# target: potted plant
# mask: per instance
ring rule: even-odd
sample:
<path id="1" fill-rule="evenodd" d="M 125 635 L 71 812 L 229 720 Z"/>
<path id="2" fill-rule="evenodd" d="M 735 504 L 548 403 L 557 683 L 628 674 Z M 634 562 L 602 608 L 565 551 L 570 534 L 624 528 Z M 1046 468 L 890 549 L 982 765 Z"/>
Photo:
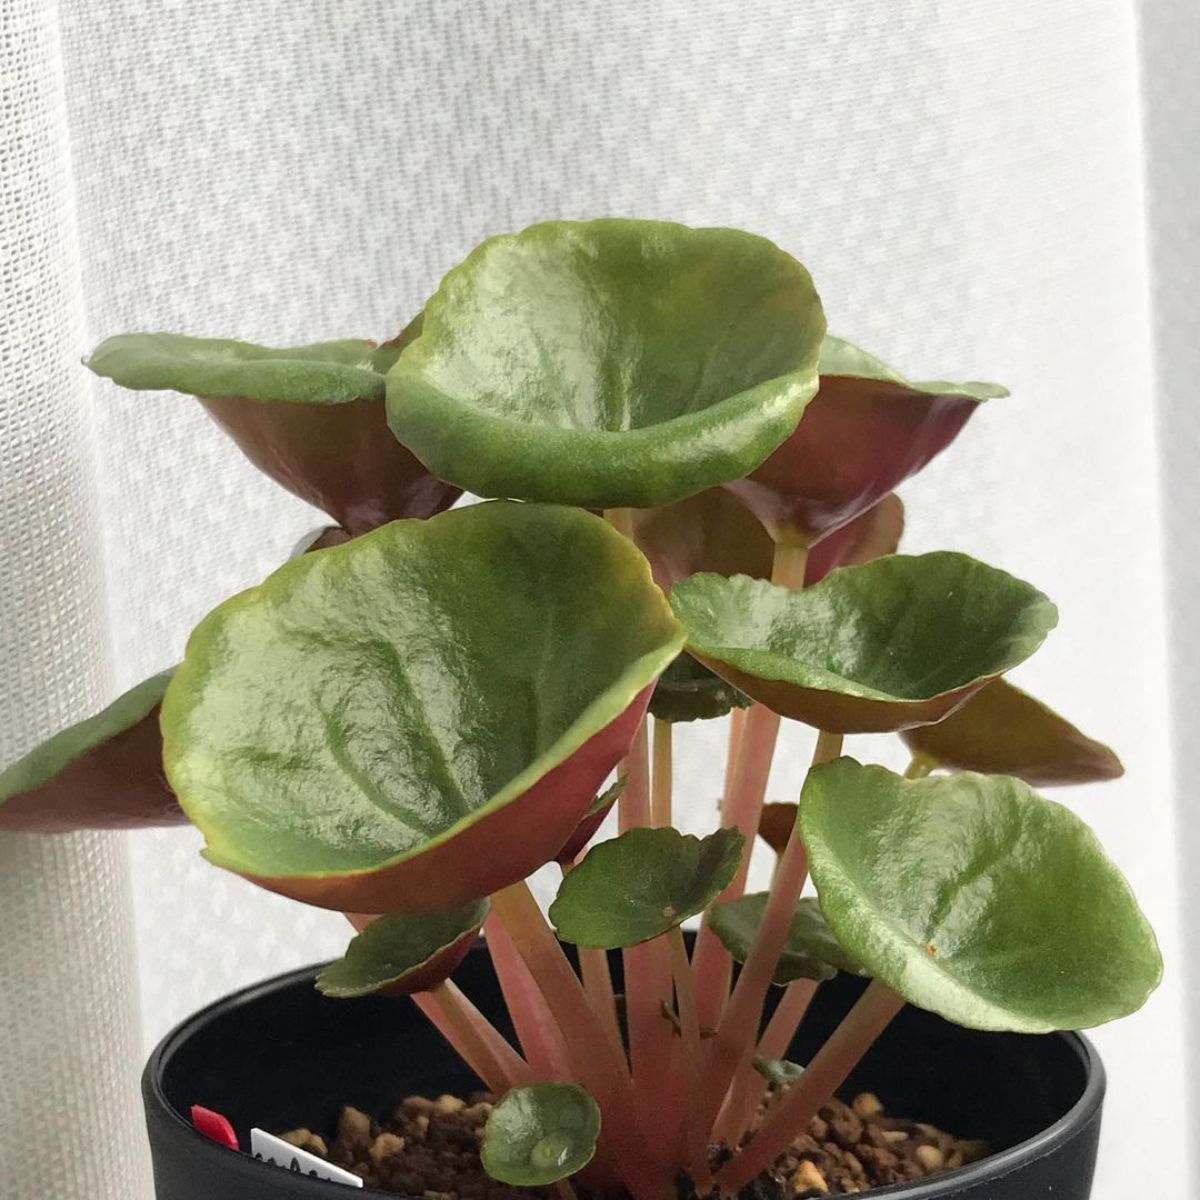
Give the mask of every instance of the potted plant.
<path id="1" fill-rule="evenodd" d="M 335 521 L 265 581 L 219 606 L 192 633 L 183 660 L 0 774 L 0 828 L 53 830 L 193 821 L 205 834 L 207 859 L 274 892 L 347 914 L 357 933 L 336 963 L 252 989 L 187 1022 L 154 1053 L 144 1083 L 160 1198 L 335 1195 L 343 1185 L 286 1173 L 209 1141 L 186 1122 L 192 1102 L 289 1134 L 292 1142 L 400 1191 L 487 1197 L 527 1188 L 652 1200 L 681 1195 L 805 1196 L 892 1186 L 904 1197 L 1088 1195 L 1103 1082 L 1094 1053 L 1073 1033 L 1137 1010 L 1161 976 L 1156 940 L 1123 879 L 1079 818 L 1032 787 L 1109 779 L 1122 771 L 1113 753 L 1004 679 L 1056 625 L 1055 606 L 1031 585 L 959 553 L 897 554 L 904 512 L 893 490 L 951 442 L 979 405 L 1005 393 L 990 384 L 913 383 L 827 329 L 806 269 L 767 240 L 737 231 L 630 220 L 549 223 L 486 241 L 448 274 L 421 314 L 392 342 L 344 341 L 284 350 L 165 334 L 125 334 L 102 343 L 88 365 L 122 385 L 197 395 L 253 462 Z M 714 832 L 696 839 L 672 827 L 675 725 L 731 713 L 729 764 Z M 770 763 L 783 722 L 815 730 L 813 762 L 796 805 L 764 804 Z M 903 776 L 845 755 L 844 737 L 893 731 L 913 754 Z M 769 891 L 746 894 L 749 848 L 759 833 L 778 857 Z M 562 868 L 557 899 L 543 915 L 525 880 L 548 863 Z M 448 512 L 463 489 L 488 501 Z M 613 807 L 619 835 L 594 842 Z"/>

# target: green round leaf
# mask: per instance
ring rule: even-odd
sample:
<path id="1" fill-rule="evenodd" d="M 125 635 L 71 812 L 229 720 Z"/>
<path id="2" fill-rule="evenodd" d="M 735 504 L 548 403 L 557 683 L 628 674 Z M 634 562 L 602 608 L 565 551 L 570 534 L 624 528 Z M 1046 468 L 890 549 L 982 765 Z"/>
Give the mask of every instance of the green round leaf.
<path id="1" fill-rule="evenodd" d="M 901 735 L 911 750 L 946 768 L 1015 776 L 1036 787 L 1094 782 L 1116 778 L 1124 773 L 1120 761 L 1110 748 L 1084 735 L 1073 724 L 1004 679 L 994 680 L 970 698 L 963 706 L 938 723 L 905 731 Z"/>
<path id="2" fill-rule="evenodd" d="M 316 988 L 325 995 L 342 998 L 356 997 L 382 991 L 400 996 L 428 990 L 448 978 L 474 942 L 490 908 L 485 898 L 446 912 L 414 915 L 387 914 L 374 919 L 351 941 L 344 956 L 323 969 L 316 978 Z"/>
<path id="3" fill-rule="evenodd" d="M 746 696 L 685 652 L 677 657 L 658 680 L 648 710 L 656 718 L 672 722 L 687 722 L 717 718 L 725 715 L 734 707 L 744 708 L 754 703 Z"/>
<path id="4" fill-rule="evenodd" d="M 800 799 L 801 830 L 826 919 L 847 949 L 901 996 L 964 1026 L 1035 1033 L 1094 1026 L 1137 1010 L 1160 981 L 1162 963 L 1154 936 L 1120 872 L 1105 855 L 1095 835 L 1067 808 L 1038 796 L 1017 779 L 968 773 L 909 782 L 885 770 L 844 758 L 812 769 Z"/>
<path id="5" fill-rule="evenodd" d="M 633 828 L 617 838 L 595 846 L 564 879 L 548 914 L 561 939 L 582 946 L 608 949 L 631 946 L 663 934 L 707 907 L 733 880 L 746 839 L 735 829 L 722 829 L 701 840 L 671 828 Z"/>
<path id="6" fill-rule="evenodd" d="M 773 982 L 782 987 L 801 978 L 822 981 L 841 971 L 856 974 L 867 974 L 858 961 L 848 953 L 826 922 L 816 898 L 804 897 L 799 900 L 790 923 L 786 942 L 773 976 Z M 765 911 L 768 893 L 752 893 L 714 906 L 709 915 L 710 927 L 736 962 L 744 963 L 756 937 Z"/>
<path id="7" fill-rule="evenodd" d="M 827 335 L 820 356 L 820 389 L 794 433 L 753 473 L 728 485 L 776 535 L 790 529 L 812 541 L 839 527 L 872 506 L 949 445 L 982 401 L 1008 394 L 1002 386 L 982 383 L 909 382 L 875 357 L 844 340 Z"/>
<path id="8" fill-rule="evenodd" d="M 162 825 L 186 824 L 187 820 L 164 778 L 158 708 L 173 672 L 168 670 L 133 687 L 100 712 L 58 733 L 0 772 L 0 829 L 43 832 L 63 832 L 78 829 L 118 829 Z"/>
<path id="9" fill-rule="evenodd" d="M 1036 650 L 1057 620 L 1056 608 L 1038 590 L 1010 575 L 958 553 L 940 552 L 918 556 L 890 556 L 836 571 L 814 586 L 798 592 L 742 576 L 726 579 L 710 573 L 694 576 L 674 588 L 670 603 L 688 629 L 688 650 L 738 688 L 780 714 L 834 732 L 890 731 L 942 719 L 991 679 L 1021 662 Z"/>
<path id="10" fill-rule="evenodd" d="M 581 1170 L 593 1157 L 601 1127 L 601 1113 L 598 1105 L 582 1087 L 572 1083 L 542 1083 L 511 1090 L 502 1097 L 489 1116 L 480 1155 L 485 1171 L 496 1180 L 521 1187 L 536 1187 L 550 1185 Z"/>
<path id="11" fill-rule="evenodd" d="M 561 502 L 589 508 L 644 507 L 666 504 L 740 476 L 755 467 L 792 432 L 813 393 L 825 318 L 805 267 L 763 238 L 730 229 L 697 229 L 656 221 L 606 219 L 588 222 L 550 222 L 486 241 L 447 275 L 424 311 L 423 331 L 387 375 L 388 412 L 393 431 L 437 475 L 479 495 Z"/>
<path id="12" fill-rule="evenodd" d="M 804 1067 L 788 1060 L 767 1058 L 760 1056 L 756 1056 L 753 1061 L 754 1069 L 771 1083 L 781 1087 L 789 1086 L 798 1081 L 803 1074 Z"/>
<path id="13" fill-rule="evenodd" d="M 585 815 L 602 783 L 629 746 L 654 680 L 679 651 L 682 635 L 640 552 L 603 520 L 576 509 L 498 502 L 445 513 L 426 522 L 396 522 L 336 547 L 292 559 L 257 587 L 219 606 L 196 630 L 162 707 L 167 772 L 184 808 L 207 837 L 207 858 L 275 890 L 326 907 L 358 912 L 437 911 L 461 905 L 516 881 L 556 856 Z"/>
<path id="14" fill-rule="evenodd" d="M 393 519 L 430 516 L 454 504 L 461 490 L 433 477 L 391 433 L 386 421 L 383 372 L 420 328 L 416 322 L 393 341 L 377 348 L 362 339 L 277 349 L 233 341 L 160 333 L 118 335 L 103 342 L 87 362 L 93 371 L 131 389 L 174 390 L 197 397 L 253 464 L 295 495 L 325 511 L 351 533 L 361 533 Z"/>

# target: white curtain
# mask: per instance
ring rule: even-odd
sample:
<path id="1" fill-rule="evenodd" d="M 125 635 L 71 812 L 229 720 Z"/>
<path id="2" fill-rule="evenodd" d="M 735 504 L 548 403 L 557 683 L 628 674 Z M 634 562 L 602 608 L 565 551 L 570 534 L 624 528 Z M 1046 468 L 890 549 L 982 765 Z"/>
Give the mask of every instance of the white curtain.
<path id="1" fill-rule="evenodd" d="M 5 759 L 180 655 L 186 631 L 213 603 L 268 571 L 316 516 L 256 476 L 189 400 L 121 392 L 89 379 L 77 360 L 92 342 L 121 329 L 164 328 L 277 342 L 397 332 L 445 271 L 481 237 L 547 217 L 631 214 L 746 227 L 774 238 L 813 268 L 833 327 L 916 376 L 998 378 L 1014 395 L 988 407 L 949 454 L 907 489 L 912 549 L 961 548 L 1031 579 L 1061 604 L 1062 626 L 1018 679 L 1123 754 L 1128 773 L 1120 783 L 1060 795 L 1093 822 L 1155 920 L 1169 965 L 1166 984 L 1141 1014 L 1098 1035 L 1112 1078 L 1097 1200 L 1140 1192 L 1177 1200 L 1196 1190 L 1185 1151 L 1195 1123 L 1184 1052 L 1182 845 L 1200 846 L 1183 770 L 1197 754 L 1187 723 L 1200 701 L 1187 667 L 1200 659 L 1185 600 L 1194 587 L 1197 433 L 1189 399 L 1200 241 L 1186 187 L 1196 179 L 1198 15 L 1192 0 L 1148 3 L 1141 39 L 1134 0 L 633 0 L 341 0 L 9 0 L 0 7 L 0 490 L 0 757 Z M 285 967 L 337 952 L 346 938 L 338 918 L 289 905 L 200 863 L 191 831 L 46 842 L 4 836 L 0 858 L 0 1192 L 6 1199 L 147 1196 L 135 1079 L 144 1046 L 208 999 Z M 716 797 L 723 730 L 681 736 L 683 795 Z M 780 799 L 796 788 L 806 747 L 797 733 L 787 741 L 771 790 Z M 1172 790 L 1168 661 L 1174 670 L 1179 786 Z M 28 1121 L 55 1133 L 31 1153 Z M 687 814 L 696 829 L 712 818 L 703 800 Z M 877 740 L 851 751 L 892 754 Z"/>

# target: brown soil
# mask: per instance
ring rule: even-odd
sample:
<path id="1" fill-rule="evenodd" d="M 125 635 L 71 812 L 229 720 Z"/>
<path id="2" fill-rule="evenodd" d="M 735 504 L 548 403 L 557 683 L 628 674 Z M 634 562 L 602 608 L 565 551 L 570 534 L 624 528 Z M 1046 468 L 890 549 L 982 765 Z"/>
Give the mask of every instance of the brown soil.
<path id="1" fill-rule="evenodd" d="M 463 1100 L 446 1094 L 435 1099 L 408 1097 L 383 1124 L 354 1108 L 344 1108 L 332 1143 L 304 1128 L 283 1135 L 284 1139 L 360 1175 L 368 1186 L 432 1200 L 521 1200 L 553 1194 L 547 1191 L 514 1188 L 491 1179 L 481 1168 L 478 1151 L 493 1098 L 483 1092 Z M 771 1171 L 743 1190 L 741 1200 L 801 1200 L 833 1194 L 857 1193 L 888 1184 L 917 1179 L 972 1162 L 988 1152 L 981 1141 L 959 1139 L 926 1124 L 887 1115 L 876 1096 L 863 1092 L 848 1105 L 836 1100 L 825 1107 Z M 729 1156 L 727 1148 L 714 1150 L 714 1166 Z M 690 1188 L 680 1187 L 681 1200 L 695 1197 Z"/>

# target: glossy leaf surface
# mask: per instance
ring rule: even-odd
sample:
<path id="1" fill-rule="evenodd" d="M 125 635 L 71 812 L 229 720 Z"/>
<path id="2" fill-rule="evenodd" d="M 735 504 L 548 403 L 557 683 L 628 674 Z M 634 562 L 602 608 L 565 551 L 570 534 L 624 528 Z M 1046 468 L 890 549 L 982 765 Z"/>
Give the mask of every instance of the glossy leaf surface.
<path id="1" fill-rule="evenodd" d="M 168 670 L 134 687 L 97 714 L 61 731 L 0 773 L 0 829 L 41 832 L 63 832 L 79 829 L 120 829 L 188 823 L 164 777 L 158 709 L 172 672 Z"/>
<path id="2" fill-rule="evenodd" d="M 745 838 L 735 829 L 722 829 L 702 840 L 670 828 L 633 828 L 617 838 L 595 846 L 564 879 L 549 914 L 560 938 L 581 946 L 609 949 L 631 946 L 661 935 L 707 907 L 732 880 L 741 858 Z"/>
<path id="3" fill-rule="evenodd" d="M 985 383 L 909 382 L 876 358 L 843 339 L 827 336 L 821 351 L 819 391 L 794 433 L 758 468 L 746 478 L 728 485 L 776 535 L 789 527 L 811 542 L 870 508 L 949 445 L 982 401 L 1007 395 L 1005 388 Z"/>
<path id="4" fill-rule="evenodd" d="M 818 584 L 798 592 L 741 576 L 727 579 L 711 574 L 695 575 L 674 589 L 670 603 L 688 628 L 688 650 L 748 695 L 783 715 L 834 732 L 890 731 L 942 719 L 992 678 L 1019 664 L 1037 649 L 1058 620 L 1054 606 L 1038 590 L 1004 572 L 957 553 L 940 552 L 918 556 L 890 556 L 836 571 Z"/>
<path id="5" fill-rule="evenodd" d="M 489 1116 L 480 1153 L 483 1167 L 492 1178 L 520 1187 L 542 1187 L 566 1178 L 585 1167 L 594 1154 L 601 1127 L 601 1113 L 598 1105 L 584 1089 L 573 1083 L 542 1083 L 511 1090 L 502 1097 Z"/>
<path id="6" fill-rule="evenodd" d="M 649 710 L 654 717 L 671 722 L 687 722 L 712 719 L 725 715 L 735 707 L 744 708 L 753 703 L 747 696 L 704 666 L 690 655 L 683 653 L 667 669 L 658 681 L 650 701 Z"/>
<path id="7" fill-rule="evenodd" d="M 286 895 L 345 912 L 430 912 L 457 907 L 516 881 L 555 857 L 587 812 L 604 780 L 628 748 L 657 675 L 676 656 L 683 634 L 635 547 L 602 520 L 575 509 L 498 502 L 445 513 L 426 522 L 396 522 L 340 546 L 291 560 L 261 585 L 221 605 L 199 625 L 164 703 L 165 762 L 182 804 L 207 837 L 207 858 Z"/>
<path id="8" fill-rule="evenodd" d="M 937 724 L 904 731 L 901 735 L 911 750 L 946 768 L 1015 776 L 1036 787 L 1114 780 L 1124 773 L 1120 761 L 1110 748 L 1088 737 L 1057 713 L 1004 679 L 997 679 L 976 693 L 967 703 Z"/>
<path id="9" fill-rule="evenodd" d="M 587 222 L 550 222 L 486 241 L 449 273 L 425 308 L 422 332 L 388 373 L 388 412 L 393 431 L 435 474 L 479 495 L 561 502 L 588 508 L 647 507 L 668 503 L 740 476 L 759 464 L 792 432 L 813 393 L 825 319 L 805 268 L 766 239 L 729 229 L 694 229 L 666 222 L 606 219 Z"/>
<path id="10" fill-rule="evenodd" d="M 316 988 L 325 995 L 342 998 L 356 997 L 382 991 L 394 995 L 406 995 L 431 989 L 451 975 L 475 941 L 490 908 L 486 898 L 446 912 L 423 914 L 385 914 L 373 920 L 351 941 L 344 956 L 323 969 L 316 978 Z"/>
<path id="11" fill-rule="evenodd" d="M 1154 936 L 1125 881 L 1088 827 L 1065 807 L 1040 797 L 1018 779 L 967 773 L 914 781 L 844 758 L 812 769 L 800 800 L 801 829 L 825 917 L 846 948 L 907 1001 L 974 1028 L 1036 1032 L 1091 1027 L 1137 1010 L 1160 980 L 1162 964 Z"/>
<path id="12" fill-rule="evenodd" d="M 93 371 L 131 389 L 168 389 L 199 397 L 210 413 L 258 468 L 302 499 L 321 508 L 352 533 L 360 533 L 393 519 L 429 516 L 454 504 L 461 490 L 434 478 L 388 430 L 384 402 L 384 377 L 378 368 L 395 358 L 394 350 L 357 339 L 278 349 L 233 341 L 151 333 L 118 335 L 101 344 L 87 363 Z"/>
<path id="13" fill-rule="evenodd" d="M 865 973 L 860 963 L 848 953 L 826 922 L 816 898 L 800 898 L 790 924 L 786 941 L 772 980 L 781 987 L 802 978 L 820 981 L 831 978 L 838 970 L 860 975 Z M 735 961 L 744 963 L 754 942 L 766 907 L 767 892 L 750 894 L 715 906 L 710 913 L 710 925 Z"/>

